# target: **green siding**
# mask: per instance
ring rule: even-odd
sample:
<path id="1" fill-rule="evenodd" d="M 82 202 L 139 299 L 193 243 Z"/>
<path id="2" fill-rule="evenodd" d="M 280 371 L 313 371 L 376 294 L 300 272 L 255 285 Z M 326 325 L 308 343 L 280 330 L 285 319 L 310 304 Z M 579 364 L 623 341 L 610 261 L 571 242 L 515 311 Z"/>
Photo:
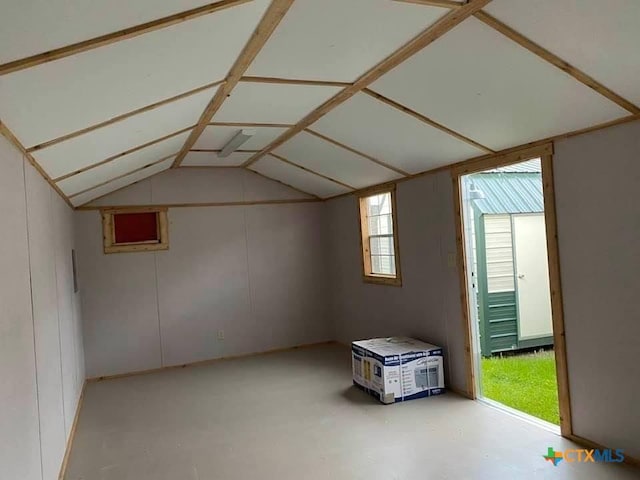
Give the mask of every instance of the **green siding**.
<path id="1" fill-rule="evenodd" d="M 489 348 L 489 352 L 482 352 L 485 356 L 501 351 L 518 349 L 518 336 L 517 315 L 516 292 L 507 292 L 491 293 L 487 295 L 487 305 L 484 317 L 485 323 L 488 323 L 486 330 L 488 336 Z"/>

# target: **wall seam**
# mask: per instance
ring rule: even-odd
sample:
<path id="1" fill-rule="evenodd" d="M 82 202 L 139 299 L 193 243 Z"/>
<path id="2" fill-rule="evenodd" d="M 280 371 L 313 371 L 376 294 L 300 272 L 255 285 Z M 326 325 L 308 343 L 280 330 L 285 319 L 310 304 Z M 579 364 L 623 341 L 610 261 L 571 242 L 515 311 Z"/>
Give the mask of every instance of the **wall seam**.
<path id="1" fill-rule="evenodd" d="M 31 270 L 32 266 L 31 261 L 31 251 L 29 237 L 29 220 L 27 190 L 26 167 L 26 162 L 23 156 L 22 161 L 25 213 L 25 227 L 27 243 L 27 248 L 29 283 L 31 311 L 33 333 L 34 365 L 34 376 L 35 382 L 36 404 L 38 415 L 38 435 L 41 479 L 44 478 L 43 454 L 42 443 L 42 417 L 40 407 L 40 395 L 38 385 L 38 378 L 36 336 L 33 292 L 32 275 Z"/>
<path id="2" fill-rule="evenodd" d="M 161 367 L 164 367 L 163 340 L 162 338 L 161 319 L 159 299 L 159 281 L 157 259 L 158 253 L 153 251 L 154 263 L 155 284 L 156 304 L 156 309 L 158 325 L 159 346 L 160 364 Z M 149 179 L 149 186 L 150 204 L 153 204 L 153 177 Z M 170 218 L 167 211 L 167 229 L 170 225 Z"/>
<path id="3" fill-rule="evenodd" d="M 53 260 L 56 292 L 56 298 L 58 325 L 58 339 L 60 355 L 59 359 L 62 400 L 63 420 L 63 426 L 65 434 L 65 442 L 68 438 L 69 432 L 67 431 L 65 394 L 64 375 L 64 368 L 62 360 L 63 353 L 61 337 L 60 318 L 60 311 L 59 296 L 60 294 L 58 284 L 58 268 L 56 258 L 57 244 L 56 240 L 58 240 L 54 234 L 54 262 Z M 53 218 L 53 206 L 51 201 L 49 204 L 49 212 L 50 218 Z"/>
<path id="4" fill-rule="evenodd" d="M 253 297 L 252 293 L 251 282 L 250 261 L 249 246 L 249 239 L 248 216 L 247 211 L 249 207 L 245 205 L 243 208 L 243 215 L 245 235 L 245 251 L 247 278 L 247 295 L 249 306 L 249 320 L 255 320 L 254 315 Z M 242 200 L 245 201 L 246 197 L 245 174 L 244 171 L 241 177 L 241 188 Z"/>

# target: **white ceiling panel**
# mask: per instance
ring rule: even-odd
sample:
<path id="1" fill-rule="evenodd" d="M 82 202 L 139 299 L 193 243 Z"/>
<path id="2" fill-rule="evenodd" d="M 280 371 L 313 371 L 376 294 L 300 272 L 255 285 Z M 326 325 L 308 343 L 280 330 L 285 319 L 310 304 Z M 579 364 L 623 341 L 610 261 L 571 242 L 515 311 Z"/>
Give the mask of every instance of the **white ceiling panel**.
<path id="1" fill-rule="evenodd" d="M 5 63 L 117 31 L 211 3 L 211 0 L 164 0 L 160 2 L 156 0 L 113 0 L 97 2 L 88 2 L 84 0 L 22 0 L 3 2 L 0 20 L 0 45 L 4 45 L 0 53 L 0 63 Z"/>
<path id="2" fill-rule="evenodd" d="M 166 139 L 162 141 L 128 154 L 119 159 L 141 155 L 147 160 L 143 165 L 153 162 L 159 159 L 180 151 L 191 131 L 187 131 Z M 106 156 L 98 161 L 87 162 L 84 158 L 80 157 L 67 159 L 62 162 L 48 164 L 44 170 L 51 178 L 55 179 L 90 166 L 105 160 L 110 157 Z M 81 190 L 88 187 L 82 186 Z"/>
<path id="3" fill-rule="evenodd" d="M 223 79 L 255 28 L 268 4 L 268 0 L 256 0 L 251 2 L 210 15 L 201 17 L 124 41 L 0 77 L 0 110 L 3 120 L 26 146 L 35 145 L 202 86 Z"/>
<path id="4" fill-rule="evenodd" d="M 267 155 L 250 166 L 249 168 L 268 177 L 292 186 L 304 192 L 310 193 L 322 198 L 326 198 L 351 191 L 343 186 L 319 176 L 281 161 L 273 156 Z"/>
<path id="5" fill-rule="evenodd" d="M 171 158 L 164 161 L 139 171 L 113 181 L 105 185 L 99 187 L 72 198 L 71 201 L 74 206 L 78 206 L 83 205 L 97 198 L 110 193 L 114 191 L 127 186 L 170 168 L 174 159 Z"/>
<path id="6" fill-rule="evenodd" d="M 235 152 L 224 158 L 220 158 L 216 152 L 198 152 L 190 151 L 185 157 L 182 163 L 182 166 L 214 166 L 235 167 L 240 166 L 255 154 L 253 153 Z"/>
<path id="7" fill-rule="evenodd" d="M 458 139 L 415 118 L 377 100 L 368 95 L 360 93 L 330 112 L 313 125 L 312 129 L 344 144 L 410 173 L 416 173 L 452 163 L 485 153 L 484 151 Z"/>
<path id="8" fill-rule="evenodd" d="M 476 19 L 471 17 L 446 35 L 375 82 L 371 88 L 490 148 L 500 149 L 590 126 L 627 115 L 626 111 L 576 80 Z"/>
<path id="9" fill-rule="evenodd" d="M 486 9 L 489 13 L 530 39 L 591 76 L 628 100 L 640 106 L 640 56 L 637 49 L 640 44 L 640 3 L 636 0 L 541 0 L 493 0 Z"/>
<path id="10" fill-rule="evenodd" d="M 230 98 L 225 101 L 213 120 L 217 122 L 284 123 L 295 123 L 301 119 L 318 106 L 340 91 L 341 87 L 320 86 L 240 82 L 233 91 Z"/>
<path id="11" fill-rule="evenodd" d="M 278 148 L 274 152 L 292 162 L 356 188 L 361 188 L 396 179 L 402 177 L 398 173 L 375 163 L 368 159 L 321 139 L 306 132 L 302 132 Z"/>
<path id="12" fill-rule="evenodd" d="M 127 173 L 172 155 L 177 154 L 190 132 L 185 133 L 134 152 L 94 168 L 89 169 L 76 175 L 67 178 L 57 183 L 65 194 L 70 195 L 95 186 L 101 183 L 123 174 Z"/>
<path id="13" fill-rule="evenodd" d="M 34 157 L 47 172 L 60 171 L 67 168 L 67 173 L 89 165 L 97 163 L 105 159 L 195 124 L 212 96 L 215 89 L 207 91 L 170 103 L 144 113 L 130 117 L 124 120 L 90 132 L 33 153 Z"/>
<path id="14" fill-rule="evenodd" d="M 244 129 L 255 130 L 255 135 L 238 148 L 248 150 L 259 150 L 267 146 L 283 133 L 289 128 L 275 127 L 248 127 L 208 126 L 199 138 L 193 148 L 196 149 L 221 149 L 240 131 Z"/>
<path id="15" fill-rule="evenodd" d="M 445 9 L 383 0 L 296 0 L 279 27 L 249 69 L 249 75 L 352 82 L 359 76 L 416 36 L 449 10 Z"/>

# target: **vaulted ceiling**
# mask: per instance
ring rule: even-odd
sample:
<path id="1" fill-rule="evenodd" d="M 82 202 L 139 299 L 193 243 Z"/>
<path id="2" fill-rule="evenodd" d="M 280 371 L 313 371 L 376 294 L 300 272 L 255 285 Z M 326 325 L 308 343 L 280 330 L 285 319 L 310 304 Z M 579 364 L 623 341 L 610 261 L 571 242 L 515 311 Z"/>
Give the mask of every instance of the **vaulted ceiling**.
<path id="1" fill-rule="evenodd" d="M 244 167 L 323 199 L 520 145 L 630 118 L 640 118 L 640 27 L 640 2 L 633 0 L 477 0 L 221 0 L 211 3 L 200 0 L 115 0 L 96 2 L 77 0 L 0 0 L 0 131 L 16 144 L 67 201 L 75 207 L 169 168 L 208 167 Z M 256 134 L 236 152 L 222 159 L 217 155 L 224 145 L 242 128 L 255 128 Z"/>

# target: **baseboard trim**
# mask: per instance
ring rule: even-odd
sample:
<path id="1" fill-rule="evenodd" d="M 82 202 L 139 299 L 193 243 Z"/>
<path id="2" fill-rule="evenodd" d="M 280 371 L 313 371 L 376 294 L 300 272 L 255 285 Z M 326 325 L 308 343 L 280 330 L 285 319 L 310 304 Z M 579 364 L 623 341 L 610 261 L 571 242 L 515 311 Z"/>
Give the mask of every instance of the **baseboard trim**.
<path id="1" fill-rule="evenodd" d="M 570 434 L 568 435 L 564 435 L 564 437 L 584 447 L 601 450 L 611 448 L 602 445 L 598 443 L 574 434 Z M 625 455 L 624 463 L 635 467 L 640 468 L 640 460 L 636 458 L 628 456 L 626 453 Z"/>
<path id="2" fill-rule="evenodd" d="M 67 440 L 65 452 L 58 477 L 58 480 L 63 480 L 66 474 L 66 471 L 76 433 L 78 421 L 83 404 L 85 392 L 87 384 L 87 380 L 85 380 L 82 387 L 81 393 L 78 400 L 75 414 L 74 419 L 72 425 L 70 434 Z"/>
<path id="3" fill-rule="evenodd" d="M 91 383 L 128 377 L 156 373 L 169 370 L 186 368 L 210 365 L 215 363 L 220 362 L 251 357 L 291 351 L 299 349 L 303 349 L 338 344 L 334 341 L 324 341 L 315 343 L 296 345 L 296 346 L 273 349 L 262 351 L 236 355 L 221 357 L 182 364 L 167 366 L 151 369 L 137 371 L 119 374 L 100 376 L 88 378 L 86 381 Z"/>

